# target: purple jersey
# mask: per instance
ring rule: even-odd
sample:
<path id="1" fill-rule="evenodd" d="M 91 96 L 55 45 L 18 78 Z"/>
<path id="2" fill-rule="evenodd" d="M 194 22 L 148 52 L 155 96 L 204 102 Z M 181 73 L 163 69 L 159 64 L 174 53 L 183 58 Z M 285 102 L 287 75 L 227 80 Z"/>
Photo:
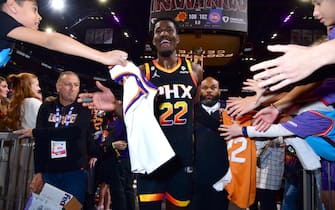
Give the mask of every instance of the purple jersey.
<path id="1" fill-rule="evenodd" d="M 331 77 L 326 79 L 325 79 L 321 85 L 317 88 L 314 91 L 315 95 L 319 96 L 321 101 L 327 106 L 335 103 L 335 77 Z"/>
<path id="2" fill-rule="evenodd" d="M 328 35 L 328 39 L 330 40 L 335 39 L 335 27 L 334 27 L 329 31 Z"/>
<path id="3" fill-rule="evenodd" d="M 322 190 L 335 190 L 335 179 L 331 178 L 335 176 L 335 162 L 330 162 L 325 160 L 321 160 L 322 168 L 326 170 L 322 170 Z M 329 184 L 328 179 L 330 179 L 330 186 Z M 328 168 L 329 166 L 329 170 Z"/>
<path id="4" fill-rule="evenodd" d="M 321 113 L 314 111 L 307 111 L 298 115 L 292 119 L 284 123 L 281 125 L 296 135 L 302 138 L 306 138 L 308 136 L 319 136 L 324 134 L 322 133 L 327 133 L 327 132 L 333 125 L 333 120 L 330 118 L 321 114 Z"/>

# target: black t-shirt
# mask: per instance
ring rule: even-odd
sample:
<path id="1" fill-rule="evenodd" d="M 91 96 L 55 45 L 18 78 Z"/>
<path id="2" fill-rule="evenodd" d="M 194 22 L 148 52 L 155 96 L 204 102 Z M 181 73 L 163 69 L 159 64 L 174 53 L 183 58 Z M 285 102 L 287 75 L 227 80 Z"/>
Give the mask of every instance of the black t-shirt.
<path id="1" fill-rule="evenodd" d="M 8 33 L 15 28 L 18 27 L 22 26 L 22 25 L 10 16 L 7 14 L 1 11 L 0 12 L 0 51 L 7 48 L 12 48 L 15 41 L 15 40 L 8 37 L 7 36 Z"/>
<path id="2" fill-rule="evenodd" d="M 34 155 L 35 173 L 39 172 L 56 173 L 74 170 L 86 169 L 88 165 L 88 156 L 93 157 L 99 157 L 99 152 L 97 146 L 92 137 L 93 129 L 90 119 L 91 119 L 91 111 L 76 102 L 67 106 L 60 105 L 59 99 L 54 101 L 43 103 L 39 110 L 36 123 L 36 127 L 33 131 L 33 135 L 35 138 Z M 51 144 L 54 146 L 65 143 L 65 147 L 61 149 L 64 153 L 60 153 L 60 151 L 52 150 Z M 55 126 L 58 114 L 60 121 L 56 129 Z M 69 118 L 68 125 L 66 125 L 66 119 Z M 60 109 L 57 115 L 57 108 Z M 60 156 L 61 154 L 66 154 L 62 156 Z"/>

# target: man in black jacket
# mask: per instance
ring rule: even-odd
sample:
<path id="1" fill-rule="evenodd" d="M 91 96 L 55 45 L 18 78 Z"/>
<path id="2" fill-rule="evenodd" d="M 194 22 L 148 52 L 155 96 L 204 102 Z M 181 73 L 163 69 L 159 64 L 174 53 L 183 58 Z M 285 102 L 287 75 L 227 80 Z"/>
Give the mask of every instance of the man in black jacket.
<path id="1" fill-rule="evenodd" d="M 57 81 L 56 86 L 58 97 L 55 101 L 46 102 L 41 105 L 37 118 L 36 128 L 17 131 L 15 133 L 21 133 L 21 137 L 33 136 L 36 140 L 35 145 L 34 152 L 35 174 L 31 186 L 33 192 L 38 192 L 41 188 L 44 182 L 55 186 L 73 195 L 83 204 L 85 200 L 85 194 L 87 186 L 87 174 L 86 170 L 88 166 L 88 154 L 93 157 L 90 161 L 91 166 L 97 161 L 98 149 L 92 138 L 92 125 L 90 120 L 91 116 L 90 110 L 82 106 L 76 102 L 80 86 L 80 81 L 78 76 L 74 72 L 66 71 L 61 73 Z"/>
<path id="2" fill-rule="evenodd" d="M 191 206 L 192 206 L 192 210 L 202 210 L 206 209 L 211 210 L 224 210 L 228 209 L 228 204 L 227 193 L 224 191 L 217 192 L 212 186 L 225 175 L 228 169 L 229 165 L 227 151 L 226 141 L 219 135 L 218 128 L 220 124 L 220 108 L 225 108 L 225 103 L 220 101 L 220 95 L 219 82 L 211 77 L 207 77 L 201 82 L 200 91 L 200 103 L 195 105 L 195 154 L 194 177 L 194 194 Z"/>

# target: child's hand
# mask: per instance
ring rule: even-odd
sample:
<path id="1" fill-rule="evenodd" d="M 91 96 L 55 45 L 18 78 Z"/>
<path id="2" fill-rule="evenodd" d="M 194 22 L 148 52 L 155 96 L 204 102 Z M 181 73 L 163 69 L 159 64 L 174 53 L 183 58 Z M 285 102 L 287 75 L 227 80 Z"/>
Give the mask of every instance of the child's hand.
<path id="1" fill-rule="evenodd" d="M 263 132 L 265 132 L 274 122 L 277 118 L 279 114 L 279 110 L 272 106 L 267 106 L 269 107 L 266 107 L 257 112 L 253 117 L 255 119 L 252 125 L 255 126 L 256 131 Z"/>
<path id="2" fill-rule="evenodd" d="M 242 134 L 242 127 L 239 125 L 234 121 L 232 125 L 225 125 L 221 124 L 218 129 L 220 133 L 220 136 L 222 136 L 227 140 L 229 140 L 233 138 L 234 137 L 243 135 Z"/>
<path id="3" fill-rule="evenodd" d="M 102 62 L 106 65 L 110 65 L 114 66 L 115 65 L 119 65 L 126 66 L 127 62 L 128 54 L 126 52 L 118 50 L 114 50 L 112 51 L 104 52 L 103 56 L 103 60 Z"/>

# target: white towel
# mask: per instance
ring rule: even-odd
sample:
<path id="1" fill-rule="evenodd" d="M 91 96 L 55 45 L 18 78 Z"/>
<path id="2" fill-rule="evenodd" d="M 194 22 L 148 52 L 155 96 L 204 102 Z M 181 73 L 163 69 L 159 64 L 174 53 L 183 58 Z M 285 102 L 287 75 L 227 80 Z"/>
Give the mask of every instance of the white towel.
<path id="1" fill-rule="evenodd" d="M 218 181 L 214 184 L 213 185 L 212 187 L 217 191 L 223 191 L 223 190 L 227 184 L 231 182 L 232 178 L 231 170 L 230 167 L 229 168 L 225 175 Z"/>
<path id="2" fill-rule="evenodd" d="M 122 79 L 124 88 L 123 91 L 123 103 L 124 119 L 126 126 L 128 141 L 128 145 L 132 172 L 137 173 L 151 173 L 166 162 L 172 158 L 175 154 L 154 115 L 153 105 L 155 96 L 157 92 L 157 88 L 151 83 L 145 79 L 140 69 L 130 62 L 129 61 L 126 67 L 118 65 L 111 69 L 110 72 L 112 79 L 118 81 Z"/>

